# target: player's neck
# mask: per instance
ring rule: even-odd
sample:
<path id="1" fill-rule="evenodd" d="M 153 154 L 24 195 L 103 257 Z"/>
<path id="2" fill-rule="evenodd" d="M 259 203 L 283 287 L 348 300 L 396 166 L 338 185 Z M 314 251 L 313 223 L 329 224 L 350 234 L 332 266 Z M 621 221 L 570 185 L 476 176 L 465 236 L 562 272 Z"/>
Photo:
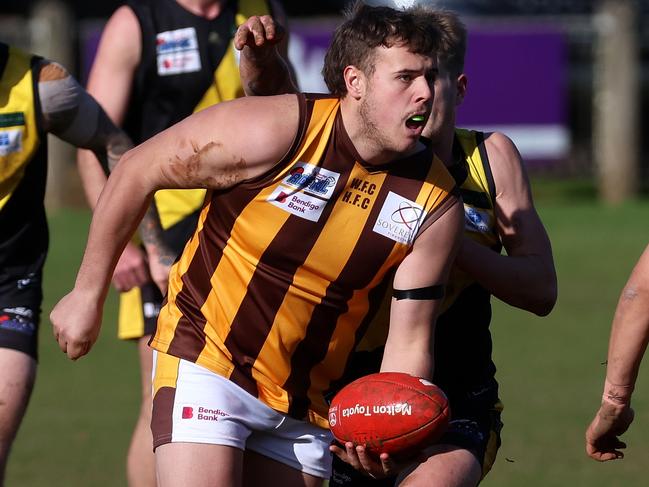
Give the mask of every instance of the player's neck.
<path id="1" fill-rule="evenodd" d="M 453 125 L 446 127 L 433 137 L 431 138 L 433 150 L 439 159 L 448 167 L 454 164 L 453 147 L 455 129 Z"/>
<path id="2" fill-rule="evenodd" d="M 176 0 L 177 3 L 195 15 L 209 19 L 214 19 L 220 14 L 227 0 Z"/>

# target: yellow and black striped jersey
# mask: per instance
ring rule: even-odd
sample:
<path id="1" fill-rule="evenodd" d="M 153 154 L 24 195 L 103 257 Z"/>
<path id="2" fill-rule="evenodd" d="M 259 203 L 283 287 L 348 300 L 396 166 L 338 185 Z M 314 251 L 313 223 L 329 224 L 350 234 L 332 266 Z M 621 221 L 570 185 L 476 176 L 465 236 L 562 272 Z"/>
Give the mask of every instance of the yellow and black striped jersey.
<path id="1" fill-rule="evenodd" d="M 47 149 L 46 138 L 41 126 L 36 67 L 40 59 L 0 42 L 0 92 L 2 96 L 0 103 L 0 267 L 30 266 L 29 272 L 39 271 L 30 267 L 37 263 L 41 267 L 48 244 L 48 232 L 43 203 L 47 171 Z"/>
<path id="2" fill-rule="evenodd" d="M 271 13 L 267 0 L 240 0 L 236 2 L 225 2 L 222 10 L 216 18 L 210 19 L 194 14 L 175 1 L 145 0 L 130 0 L 126 3 L 136 15 L 142 34 L 142 49 L 141 62 L 136 69 L 129 108 L 123 127 L 137 145 L 193 113 L 221 102 L 244 96 L 244 90 L 239 76 L 238 59 L 239 53 L 234 47 L 232 40 L 235 29 L 253 15 L 265 15 Z M 190 190 L 164 190 L 156 193 L 155 200 L 163 229 L 167 229 L 201 208 L 205 194 L 204 189 Z M 183 234 L 179 245 L 183 246 L 188 235 Z"/>
<path id="3" fill-rule="evenodd" d="M 450 275 L 447 295 L 444 302 L 443 311 L 437 321 L 435 337 L 435 365 L 434 382 L 445 390 L 450 398 L 462 400 L 470 396 L 474 400 L 479 397 L 491 404 L 497 399 L 496 369 L 491 357 L 492 349 L 490 326 L 492 314 L 491 307 L 491 294 L 470 276 L 454 267 Z M 496 188 L 491 169 L 491 165 L 485 146 L 485 133 L 463 129 L 456 129 L 454 150 L 455 164 L 449 168 L 454 176 L 463 198 L 465 214 L 465 238 L 470 238 L 500 254 L 502 247 L 498 232 L 495 212 Z"/>
<path id="4" fill-rule="evenodd" d="M 500 252 L 501 244 L 496 224 L 495 209 L 495 187 L 491 170 L 484 143 L 484 133 L 465 129 L 456 128 L 455 133 L 456 151 L 461 155 L 457 158 L 455 168 L 450 168 L 456 179 L 464 205 L 465 221 L 465 236 L 474 240 L 478 243 L 491 248 L 495 251 Z M 462 290 L 475 282 L 469 275 L 454 266 L 450 276 L 443 309 L 448 308 L 456 299 Z"/>
<path id="5" fill-rule="evenodd" d="M 167 302 L 161 312 L 151 346 L 162 352 L 192 361 L 230 379 L 273 408 L 326 427 L 327 407 L 323 394 L 342 374 L 348 357 L 361 340 L 384 293 L 386 279 L 406 256 L 419 232 L 446 211 L 456 199 L 454 180 L 428 147 L 418 153 L 376 168 L 363 163 L 343 127 L 339 99 L 316 95 L 300 95 L 301 129 L 290 152 L 269 174 L 226 190 L 209 192 L 195 233 L 171 272 Z"/>

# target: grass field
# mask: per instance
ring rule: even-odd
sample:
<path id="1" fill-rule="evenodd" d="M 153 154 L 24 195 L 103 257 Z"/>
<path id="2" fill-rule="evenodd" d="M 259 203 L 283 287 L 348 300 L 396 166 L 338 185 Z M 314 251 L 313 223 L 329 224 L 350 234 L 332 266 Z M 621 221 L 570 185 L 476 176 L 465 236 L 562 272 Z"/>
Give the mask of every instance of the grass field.
<path id="1" fill-rule="evenodd" d="M 649 426 L 649 389 L 646 372 L 642 372 L 634 399 L 636 422 L 626 437 L 630 447 L 626 460 L 599 465 L 584 456 L 583 432 L 597 406 L 604 375 L 604 363 L 610 322 L 619 292 L 648 238 L 649 201 L 642 201 L 612 209 L 594 204 L 585 191 L 577 199 L 551 185 L 539 184 L 537 205 L 552 239 L 559 280 L 559 300 L 551 316 L 539 319 L 496 302 L 493 329 L 498 376 L 505 405 L 503 443 L 495 467 L 482 485 L 486 487 L 541 486 L 635 487 L 647 485 L 645 461 L 649 456 L 649 440 L 643 433 Z M 69 362 L 54 343 L 47 316 L 54 302 L 70 289 L 81 255 L 89 217 L 86 211 L 72 210 L 51 215 L 52 245 L 46 272 L 45 297 L 40 349 L 41 361 L 35 392 L 8 466 L 7 487 L 76 486 L 125 486 L 124 459 L 138 401 L 139 387 L 135 345 L 116 341 L 115 334 L 115 297 L 112 293 L 105 308 L 104 330 L 92 354 L 75 363 Z"/>

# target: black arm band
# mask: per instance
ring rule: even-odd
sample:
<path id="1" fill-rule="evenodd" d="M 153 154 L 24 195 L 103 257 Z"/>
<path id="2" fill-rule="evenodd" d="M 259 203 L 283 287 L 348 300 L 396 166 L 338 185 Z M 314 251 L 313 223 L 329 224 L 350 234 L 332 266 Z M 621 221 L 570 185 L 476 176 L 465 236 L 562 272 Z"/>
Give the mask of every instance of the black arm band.
<path id="1" fill-rule="evenodd" d="M 418 300 L 434 300 L 443 298 L 445 293 L 445 286 L 440 284 L 422 288 L 403 290 L 393 289 L 393 297 L 397 300 L 407 299 Z"/>

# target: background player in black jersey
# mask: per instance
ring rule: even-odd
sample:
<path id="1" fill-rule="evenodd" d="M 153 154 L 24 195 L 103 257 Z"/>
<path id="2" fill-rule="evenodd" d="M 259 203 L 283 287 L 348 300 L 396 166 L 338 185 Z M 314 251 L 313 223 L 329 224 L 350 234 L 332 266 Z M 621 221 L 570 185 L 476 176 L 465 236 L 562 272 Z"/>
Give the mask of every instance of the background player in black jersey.
<path id="1" fill-rule="evenodd" d="M 286 25 L 280 4 L 273 0 L 241 0 L 237 2 L 222 0 L 133 0 L 118 8 L 106 24 L 88 82 L 88 90 L 100 103 L 115 123 L 122 126 L 136 143 L 140 143 L 191 114 L 212 104 L 243 95 L 245 90 L 250 94 L 264 94 L 264 89 L 282 92 L 292 88 L 291 67 L 285 64 L 287 57 L 287 37 L 280 32 L 266 31 L 268 14 L 273 14 L 280 25 Z M 204 191 L 182 193 L 160 192 L 139 228 L 144 250 L 136 243 L 129 243 L 119 261 L 113 277 L 114 287 L 121 292 L 119 334 L 122 339 L 137 340 L 141 370 L 141 408 L 133 434 L 127 460 L 128 485 L 155 486 L 150 427 L 151 407 L 151 350 L 147 347 L 166 288 L 169 268 L 194 229 Z M 78 161 L 80 173 L 86 182 L 88 203 L 93 207 L 107 178 L 97 170 L 92 153 L 80 151 Z M 238 51 L 233 48 L 233 37 L 238 24 L 237 50 L 246 47 L 240 61 L 249 79 L 246 86 L 241 86 L 237 64 Z M 270 41 L 262 50 L 256 50 L 254 34 Z M 288 68 L 275 70 L 277 65 Z"/>
<path id="2" fill-rule="evenodd" d="M 631 399 L 642 359 L 649 341 L 649 245 L 636 264 L 621 293 L 614 316 L 609 344 L 606 376 L 601 405 L 586 432 L 586 452 L 592 458 L 599 461 L 605 461 L 623 458 L 624 454 L 620 450 L 627 447 L 618 437 L 626 431 L 634 419 L 634 413 L 631 407 Z"/>
<path id="3" fill-rule="evenodd" d="M 492 466 L 500 443 L 500 404 L 494 366 L 491 357 L 491 336 L 489 330 L 491 315 L 490 296 L 494 296 L 509 304 L 542 316 L 549 313 L 557 300 L 557 284 L 550 242 L 533 204 L 529 182 L 519 153 L 510 139 L 501 133 L 478 133 L 456 129 L 456 110 L 466 95 L 468 77 L 463 73 L 467 31 L 455 13 L 431 9 L 426 14 L 430 22 L 438 26 L 442 34 L 442 45 L 438 57 L 439 75 L 436 80 L 433 110 L 423 135 L 431 140 L 436 153 L 455 177 L 465 204 L 465 235 L 449 283 L 445 305 L 437 322 L 435 342 L 435 373 L 433 382 L 443 388 L 449 397 L 453 415 L 448 434 L 428 452 L 430 458 L 412 471 L 406 471 L 400 478 L 400 485 L 453 486 L 475 486 Z M 335 459 L 331 485 L 381 485 L 381 481 L 357 473 L 364 470 L 377 478 L 386 474 L 382 466 L 364 455 L 357 455 L 348 444 L 347 451 L 332 446 L 337 454 L 357 468 L 352 470 L 345 462 Z M 381 349 L 357 353 L 347 380 L 379 370 Z M 384 485 L 393 485 L 394 478 L 383 480 Z M 366 1 L 370 4 L 399 2 Z M 501 246 L 505 248 L 506 256 L 500 253 Z M 493 184 L 481 184 L 491 179 Z M 371 341 L 366 348 L 372 350 Z"/>
<path id="4" fill-rule="evenodd" d="M 47 170 L 47 134 L 51 133 L 71 144 L 93 150 L 105 166 L 114 164 L 131 145 L 125 134 L 116 128 L 100 107 L 60 65 L 0 43 L 0 170 L 0 486 L 3 482 L 8 455 L 26 409 L 35 382 L 37 363 L 37 338 L 42 298 L 42 271 L 48 248 L 48 230 L 43 202 Z"/>

